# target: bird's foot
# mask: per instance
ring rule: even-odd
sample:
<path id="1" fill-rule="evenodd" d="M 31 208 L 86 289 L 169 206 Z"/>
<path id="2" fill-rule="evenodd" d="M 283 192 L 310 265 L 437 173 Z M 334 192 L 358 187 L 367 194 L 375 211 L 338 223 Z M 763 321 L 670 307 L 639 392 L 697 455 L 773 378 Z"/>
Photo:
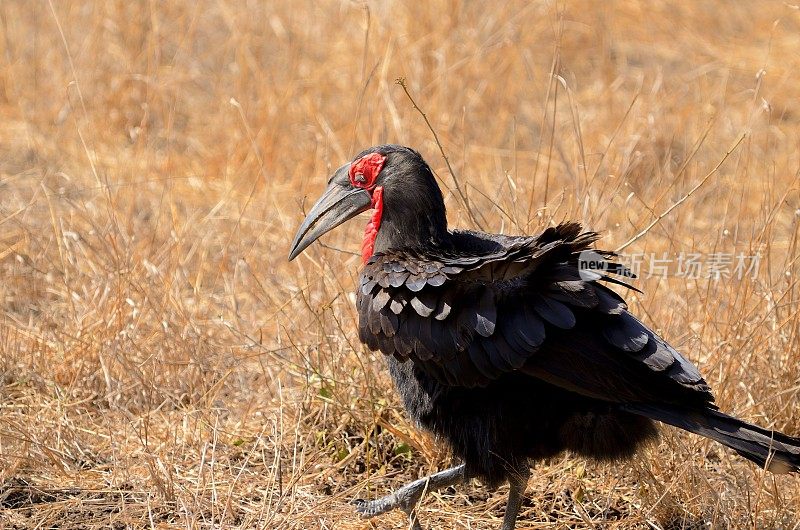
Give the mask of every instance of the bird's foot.
<path id="1" fill-rule="evenodd" d="M 426 488 L 427 479 L 421 479 L 406 485 L 394 492 L 381 498 L 370 501 L 362 499 L 357 499 L 353 501 L 356 510 L 362 517 L 369 518 L 388 512 L 394 509 L 401 509 L 410 515 Z"/>
<path id="2" fill-rule="evenodd" d="M 412 530 L 421 530 L 421 526 L 416 517 L 415 508 L 420 499 L 425 492 L 441 489 L 466 480 L 465 467 L 463 464 L 423 478 L 413 481 L 390 494 L 381 498 L 370 501 L 359 499 L 353 501 L 357 511 L 362 517 L 369 518 L 385 513 L 394 509 L 402 509 L 410 517 Z"/>

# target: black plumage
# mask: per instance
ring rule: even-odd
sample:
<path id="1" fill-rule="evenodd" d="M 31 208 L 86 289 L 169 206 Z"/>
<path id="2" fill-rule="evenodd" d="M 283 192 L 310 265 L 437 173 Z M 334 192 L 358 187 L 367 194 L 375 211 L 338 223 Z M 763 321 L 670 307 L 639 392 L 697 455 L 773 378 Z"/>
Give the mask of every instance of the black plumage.
<path id="1" fill-rule="evenodd" d="M 567 451 L 602 460 L 626 457 L 657 436 L 653 419 L 711 438 L 758 464 L 776 472 L 797 471 L 800 466 L 800 440 L 751 425 L 717 411 L 711 391 L 697 368 L 628 311 L 623 299 L 603 283 L 626 284 L 610 274 L 627 272 L 615 263 L 602 274 L 581 275 L 578 263 L 581 252 L 593 250 L 613 262 L 613 254 L 592 248 L 599 235 L 570 222 L 549 228 L 538 236 L 509 236 L 447 229 L 443 197 L 428 166 L 414 150 L 398 146 L 379 146 L 358 154 L 352 168 L 364 157 L 385 157 L 383 166 L 372 180 L 383 189 L 382 213 L 372 255 L 367 257 L 357 289 L 360 340 L 370 348 L 383 352 L 406 411 L 418 424 L 449 444 L 463 464 L 457 477 L 477 477 L 491 486 L 512 480 L 512 495 L 503 529 L 513 529 L 519 495 L 518 476 L 527 476 L 529 462 Z M 361 512 L 370 516 L 404 504 L 388 498 L 361 504 Z M 339 193 L 355 184 L 347 178 L 351 165 L 344 165 L 332 179 L 327 193 Z M 295 240 L 292 257 L 307 245 L 308 219 Z M 410 485 L 403 490 L 410 512 L 420 493 Z M 445 484 L 453 477 L 431 476 L 436 485 Z M 351 213 L 367 209 L 362 202 Z"/>
<path id="2" fill-rule="evenodd" d="M 361 341 L 389 356 L 389 367 L 407 410 L 419 424 L 447 440 L 466 465 L 467 474 L 496 485 L 517 469 L 511 463 L 548 457 L 568 448 L 588 457 L 606 459 L 630 454 L 656 434 L 649 420 L 617 406 L 621 403 L 691 404 L 701 409 L 712 407 L 713 398 L 699 372 L 627 311 L 618 295 L 600 283 L 581 280 L 577 273 L 579 252 L 590 248 L 597 235 L 583 232 L 577 224 L 566 224 L 550 229 L 538 238 L 498 236 L 462 231 L 452 232 L 450 243 L 428 248 L 385 249 L 373 255 L 362 270 L 358 300 Z M 390 313 L 386 298 L 411 299 L 389 329 L 372 325 Z M 414 291 L 391 280 L 400 268 L 414 272 Z M 441 299 L 448 299 L 449 314 L 440 320 L 430 317 Z M 396 336 L 406 337 L 411 348 L 397 348 Z"/>

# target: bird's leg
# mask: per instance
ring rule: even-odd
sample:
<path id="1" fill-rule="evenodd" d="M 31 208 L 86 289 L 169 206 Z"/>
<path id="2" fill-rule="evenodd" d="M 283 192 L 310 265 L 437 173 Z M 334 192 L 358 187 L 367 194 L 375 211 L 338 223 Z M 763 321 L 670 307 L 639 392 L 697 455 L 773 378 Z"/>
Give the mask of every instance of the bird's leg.
<path id="1" fill-rule="evenodd" d="M 466 480 L 465 466 L 463 464 L 414 481 L 404 486 L 392 493 L 376 500 L 368 501 L 361 499 L 354 501 L 357 513 L 368 518 L 385 513 L 398 507 L 409 515 L 412 530 L 422 530 L 415 513 L 415 507 L 424 492 L 436 490 L 447 487 Z"/>
<path id="2" fill-rule="evenodd" d="M 510 475 L 509 480 L 510 489 L 507 501 L 506 509 L 501 530 L 514 530 L 516 523 L 517 517 L 521 507 L 530 474 L 530 470 L 526 467 L 518 469 Z"/>

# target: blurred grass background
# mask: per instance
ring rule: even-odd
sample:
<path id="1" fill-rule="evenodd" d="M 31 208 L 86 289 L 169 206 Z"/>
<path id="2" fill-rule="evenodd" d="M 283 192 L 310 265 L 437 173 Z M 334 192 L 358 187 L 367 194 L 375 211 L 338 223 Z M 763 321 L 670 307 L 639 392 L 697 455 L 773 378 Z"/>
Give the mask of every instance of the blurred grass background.
<path id="1" fill-rule="evenodd" d="M 373 523 L 357 519 L 347 501 L 377 494 L 450 463 L 446 451 L 404 419 L 379 356 L 358 345 L 352 301 L 361 222 L 348 223 L 289 265 L 288 241 L 330 172 L 365 147 L 386 141 L 414 146 L 429 160 L 445 189 L 451 225 L 474 228 L 427 127 L 394 80 L 401 76 L 436 130 L 482 228 L 528 234 L 563 219 L 575 219 L 604 234 L 604 248 L 617 248 L 641 231 L 724 162 L 694 193 L 624 251 L 661 256 L 692 252 L 760 255 L 756 278 L 643 278 L 636 284 L 646 294 L 627 293 L 632 309 L 701 367 L 725 411 L 800 436 L 799 270 L 797 240 L 800 217 L 800 7 L 790 2 L 469 2 L 337 2 L 8 0 L 0 4 L 0 525 L 4 528 L 406 528 L 403 514 L 390 514 Z M 536 467 L 519 528 L 800 528 L 800 483 L 797 477 L 772 477 L 706 440 L 665 429 L 662 442 L 628 463 L 606 465 L 567 456 Z M 420 516 L 432 528 L 494 528 L 500 525 L 506 488 L 491 494 L 476 485 L 427 497 Z"/>

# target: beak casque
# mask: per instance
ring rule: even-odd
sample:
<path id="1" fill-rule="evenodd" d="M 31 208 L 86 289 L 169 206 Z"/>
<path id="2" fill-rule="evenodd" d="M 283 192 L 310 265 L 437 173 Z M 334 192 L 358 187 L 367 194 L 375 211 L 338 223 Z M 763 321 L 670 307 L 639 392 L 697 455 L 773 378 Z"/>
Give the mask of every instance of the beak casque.
<path id="1" fill-rule="evenodd" d="M 324 193 L 312 208 L 299 228 L 293 240 L 288 258 L 290 262 L 319 237 L 360 213 L 369 209 L 372 201 L 370 193 L 364 189 L 349 186 L 344 186 L 334 180 L 328 186 Z"/>

